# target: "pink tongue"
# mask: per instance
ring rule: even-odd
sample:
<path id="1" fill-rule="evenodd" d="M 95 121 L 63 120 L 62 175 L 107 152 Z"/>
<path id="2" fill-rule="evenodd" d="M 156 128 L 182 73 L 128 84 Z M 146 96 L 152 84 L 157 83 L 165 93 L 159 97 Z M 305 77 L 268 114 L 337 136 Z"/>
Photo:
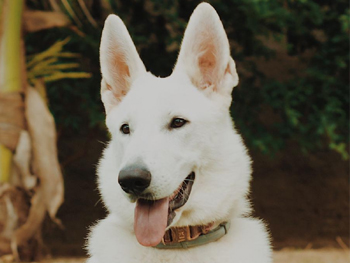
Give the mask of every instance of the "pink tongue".
<path id="1" fill-rule="evenodd" d="M 167 224 L 169 201 L 168 197 L 155 201 L 149 201 L 140 199 L 138 200 L 135 208 L 134 223 L 134 229 L 136 237 L 139 243 L 144 246 L 155 246 L 162 241 L 161 240 L 164 235 Z"/>

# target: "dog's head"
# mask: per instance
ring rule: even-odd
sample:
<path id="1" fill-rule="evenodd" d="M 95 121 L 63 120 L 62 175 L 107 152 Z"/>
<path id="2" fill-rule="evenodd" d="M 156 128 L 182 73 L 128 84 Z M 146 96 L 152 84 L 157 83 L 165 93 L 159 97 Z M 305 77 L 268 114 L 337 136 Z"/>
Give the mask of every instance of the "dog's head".
<path id="1" fill-rule="evenodd" d="M 171 76 L 164 78 L 158 78 L 147 72 L 140 58 L 124 24 L 119 17 L 112 15 L 107 18 L 102 36 L 100 52 L 102 79 L 101 95 L 107 115 L 106 120 L 112 139 L 99 168 L 100 188 L 105 202 L 110 211 L 127 221 L 132 221 L 137 239 L 142 245 L 151 246 L 158 244 L 164 233 L 166 227 L 173 225 L 198 225 L 220 220 L 225 221 L 233 212 L 241 213 L 246 206 L 245 195 L 247 191 L 250 174 L 249 159 L 240 138 L 234 131 L 229 111 L 232 88 L 239 83 L 234 62 L 230 55 L 229 43 L 222 24 L 215 10 L 208 4 L 203 3 L 196 8 L 189 21 L 175 68 Z"/>

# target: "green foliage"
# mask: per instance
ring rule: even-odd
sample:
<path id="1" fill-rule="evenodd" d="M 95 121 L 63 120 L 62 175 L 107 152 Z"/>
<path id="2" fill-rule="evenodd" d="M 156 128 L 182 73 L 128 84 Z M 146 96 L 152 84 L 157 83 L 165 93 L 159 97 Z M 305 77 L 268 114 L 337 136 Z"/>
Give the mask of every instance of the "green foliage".
<path id="1" fill-rule="evenodd" d="M 240 73 L 240 84 L 233 92 L 232 114 L 236 124 L 249 146 L 270 154 L 280 150 L 289 142 L 299 144 L 303 152 L 320 149 L 327 147 L 340 153 L 344 159 L 348 158 L 348 119 L 349 93 L 348 89 L 349 53 L 349 7 L 347 1 L 339 0 L 326 1 L 298 0 L 214 0 L 210 2 L 219 13 L 231 43 L 232 53 Z M 54 82 L 48 85 L 48 92 L 51 108 L 60 127 L 72 129 L 77 132 L 86 130 L 86 122 L 91 128 L 103 124 L 104 115 L 99 96 L 99 86 L 100 78 L 98 56 L 98 49 L 103 20 L 108 13 L 116 13 L 122 18 L 128 28 L 148 70 L 159 76 L 169 75 L 175 62 L 185 27 L 192 10 L 202 1 L 194 0 L 163 1 L 157 0 L 106 0 L 102 1 L 85 1 L 91 15 L 90 19 L 76 3 L 71 5 L 71 10 L 62 4 L 61 9 L 72 17 L 72 9 L 78 19 L 73 19 L 75 27 L 50 30 L 28 35 L 26 41 L 27 49 L 30 53 L 42 51 L 59 39 L 63 39 L 68 36 L 72 39 L 66 46 L 66 51 L 81 53 L 81 70 L 93 74 L 90 80 L 71 80 Z M 282 78 L 272 78 L 265 75 L 258 64 L 257 59 L 269 61 L 276 59 L 276 51 L 270 48 L 267 42 L 280 41 L 280 47 L 285 47 L 290 57 L 298 58 L 300 67 Z M 40 9 L 50 8 L 46 1 L 28 1 L 30 7 Z M 69 1 L 56 1 L 58 2 L 73 3 Z M 273 68 L 277 73 L 280 68 Z M 94 24 L 91 19 L 100 25 Z"/>
<path id="2" fill-rule="evenodd" d="M 312 1 L 288 1 L 289 13 L 286 26 L 288 41 L 290 45 L 290 54 L 300 56 L 311 50 L 307 63 L 307 67 L 302 74 L 296 74 L 284 83 L 268 80 L 264 86 L 264 103 L 272 106 L 275 111 L 279 111 L 283 121 L 277 125 L 274 134 L 282 138 L 291 139 L 300 145 L 304 151 L 328 145 L 328 147 L 340 153 L 345 160 L 349 157 L 346 145 L 348 144 L 349 94 L 349 59 L 349 49 L 348 26 L 344 20 L 345 15 L 349 18 L 348 2 L 344 1 L 335 1 L 320 3 Z"/>

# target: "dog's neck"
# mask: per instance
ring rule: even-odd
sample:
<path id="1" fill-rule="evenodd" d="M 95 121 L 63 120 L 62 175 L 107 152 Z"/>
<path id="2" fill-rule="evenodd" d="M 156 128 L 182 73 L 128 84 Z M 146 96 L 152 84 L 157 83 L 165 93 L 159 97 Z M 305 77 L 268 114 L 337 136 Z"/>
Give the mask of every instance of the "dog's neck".
<path id="1" fill-rule="evenodd" d="M 206 244 L 217 240 L 224 236 L 228 232 L 230 224 L 227 222 L 223 222 L 215 227 L 215 223 L 210 223 L 206 225 L 189 226 L 179 227 L 172 227 L 166 231 L 161 243 L 154 247 L 156 248 L 162 249 L 181 248 L 188 248 Z"/>

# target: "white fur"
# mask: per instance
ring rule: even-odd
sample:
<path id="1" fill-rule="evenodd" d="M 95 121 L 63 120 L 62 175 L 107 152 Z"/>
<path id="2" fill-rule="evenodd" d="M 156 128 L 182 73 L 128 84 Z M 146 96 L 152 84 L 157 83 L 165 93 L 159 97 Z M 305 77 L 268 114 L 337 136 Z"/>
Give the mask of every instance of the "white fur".
<path id="1" fill-rule="evenodd" d="M 195 9 L 187 27 L 178 60 L 172 75 L 166 78 L 157 78 L 146 71 L 141 61 L 122 21 L 114 15 L 109 16 L 106 21 L 101 43 L 101 65 L 103 78 L 102 82 L 101 93 L 107 114 L 106 122 L 112 138 L 101 160 L 98 171 L 99 188 L 104 202 L 109 212 L 108 217 L 100 221 L 92 230 L 88 241 L 89 263 L 110 263 L 114 262 L 129 263 L 137 262 L 152 263 L 173 263 L 178 262 L 205 263 L 231 262 L 248 263 L 271 263 L 269 238 L 264 225 L 261 221 L 247 217 L 251 209 L 246 196 L 248 192 L 251 175 L 250 160 L 240 137 L 234 130 L 229 111 L 232 88 L 239 82 L 234 62 L 230 55 L 228 40 L 220 20 L 214 9 L 208 4 L 202 3 Z M 198 225 L 216 222 L 230 221 L 232 225 L 227 235 L 215 242 L 202 246 L 185 250 L 163 250 L 140 246 L 133 232 L 134 210 L 135 204 L 130 202 L 118 184 L 118 174 L 122 168 L 140 161 L 147 166 L 152 175 L 151 184 L 147 190 L 158 200 L 172 194 L 192 171 L 197 175 L 188 202 L 178 210 L 171 226 Z M 179 117 L 190 121 L 180 129 L 168 130 L 169 124 L 174 117 Z M 128 123 L 131 131 L 129 135 L 122 134 L 119 129 L 123 123 Z"/>

